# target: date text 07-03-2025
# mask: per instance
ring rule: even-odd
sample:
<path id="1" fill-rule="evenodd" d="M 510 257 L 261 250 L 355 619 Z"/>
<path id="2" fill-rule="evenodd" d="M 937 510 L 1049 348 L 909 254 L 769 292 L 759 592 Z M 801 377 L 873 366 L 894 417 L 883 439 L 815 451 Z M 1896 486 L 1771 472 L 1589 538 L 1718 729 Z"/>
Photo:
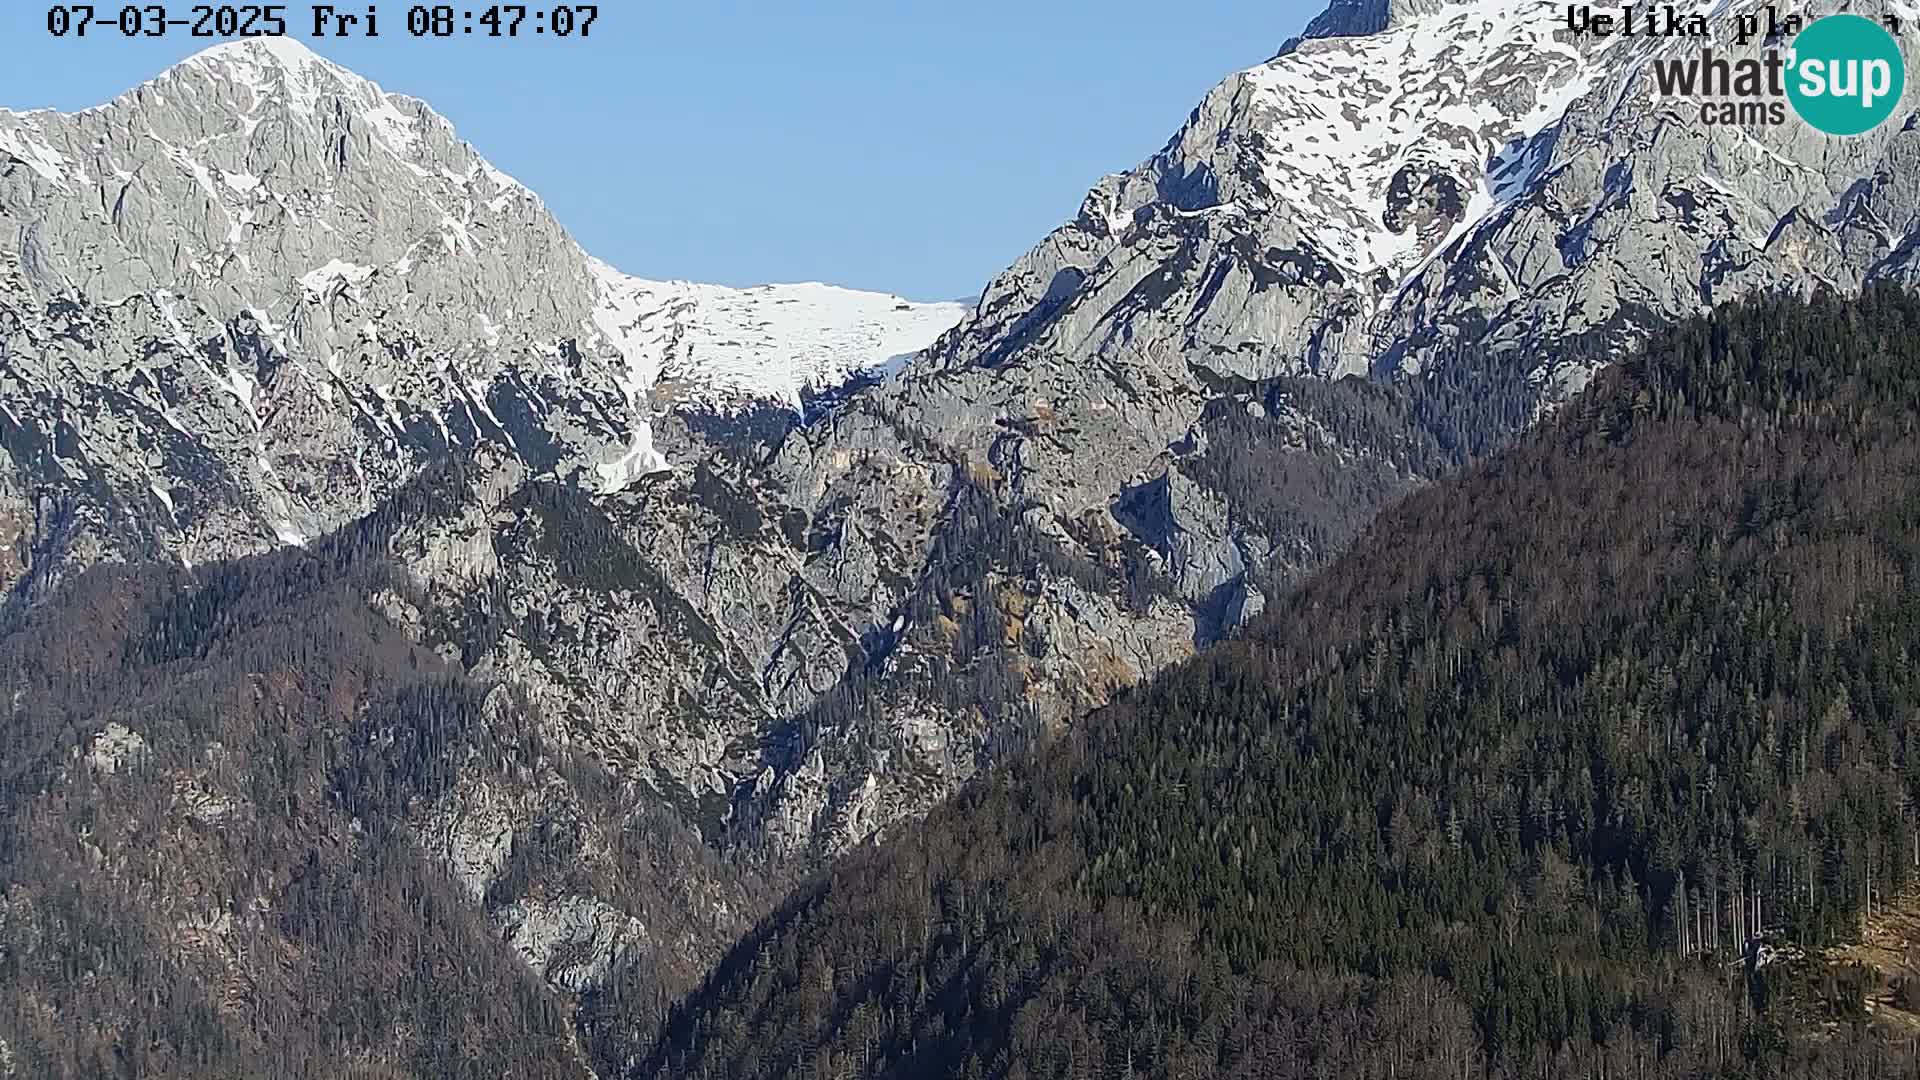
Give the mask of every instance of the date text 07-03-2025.
<path id="1" fill-rule="evenodd" d="M 207 38 L 286 36 L 304 29 L 313 37 L 381 37 L 383 19 L 376 5 L 354 8 L 337 5 L 195 5 L 183 9 L 154 4 L 113 7 L 73 4 L 51 6 L 47 16 L 47 31 L 54 37 L 86 37 L 91 30 L 96 36 L 161 37 L 174 33 Z M 405 20 L 405 31 L 413 37 L 520 37 L 525 36 L 588 37 L 598 17 L 599 5 L 556 5 L 546 8 L 523 5 L 494 5 L 472 9 L 443 4 L 409 6 Z"/>

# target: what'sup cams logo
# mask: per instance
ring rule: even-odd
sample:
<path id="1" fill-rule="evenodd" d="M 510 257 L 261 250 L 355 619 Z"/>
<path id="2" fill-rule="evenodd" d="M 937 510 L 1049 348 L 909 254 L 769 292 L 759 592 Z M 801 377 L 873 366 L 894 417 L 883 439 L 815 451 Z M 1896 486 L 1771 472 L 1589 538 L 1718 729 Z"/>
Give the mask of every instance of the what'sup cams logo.
<path id="1" fill-rule="evenodd" d="M 1726 57 L 1707 45 L 1694 54 L 1663 57 L 1654 61 L 1655 83 L 1660 96 L 1699 102 L 1699 117 L 1705 123 L 1723 125 L 1778 125 L 1786 122 L 1789 107 L 1804 122 L 1827 135 L 1848 136 L 1870 132 L 1891 117 L 1905 91 L 1906 69 L 1897 41 L 1884 25 L 1857 14 L 1836 14 L 1815 19 L 1794 35 L 1786 50 L 1767 46 L 1758 56 Z"/>

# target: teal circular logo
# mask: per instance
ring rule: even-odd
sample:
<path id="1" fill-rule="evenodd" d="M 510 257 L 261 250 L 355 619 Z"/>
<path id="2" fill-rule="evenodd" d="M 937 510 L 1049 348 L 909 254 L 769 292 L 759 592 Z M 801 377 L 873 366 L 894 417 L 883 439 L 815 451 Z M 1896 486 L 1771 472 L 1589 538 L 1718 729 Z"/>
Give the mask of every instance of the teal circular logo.
<path id="1" fill-rule="evenodd" d="M 1794 110 L 1811 126 L 1827 134 L 1839 136 L 1859 135 L 1875 128 L 1893 114 L 1904 92 L 1905 64 L 1894 36 L 1878 22 L 1856 14 L 1836 14 L 1813 20 L 1793 39 L 1787 93 Z"/>

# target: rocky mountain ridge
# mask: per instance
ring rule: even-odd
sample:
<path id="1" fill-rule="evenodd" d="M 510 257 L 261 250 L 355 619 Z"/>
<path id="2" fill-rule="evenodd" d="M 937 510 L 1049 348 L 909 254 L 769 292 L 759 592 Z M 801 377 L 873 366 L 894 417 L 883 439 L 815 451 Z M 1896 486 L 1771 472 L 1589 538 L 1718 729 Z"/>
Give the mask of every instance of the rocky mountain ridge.
<path id="1" fill-rule="evenodd" d="M 799 409 L 803 392 L 828 391 L 917 349 L 959 315 L 959 307 L 808 284 L 741 289 L 636 279 L 584 254 L 531 192 L 484 160 L 423 102 L 387 92 L 286 38 L 260 38 L 211 48 L 106 105 L 78 113 L 0 113 L 0 203 L 6 326 L 0 369 L 14 469 L 44 488 L 79 490 L 76 522 L 51 524 L 16 491 L 5 513 L 39 545 L 71 546 L 76 563 L 167 554 L 191 564 L 310 539 L 367 511 L 432 457 L 490 438 L 509 445 L 534 469 L 615 491 L 669 465 L 651 436 L 655 412 L 674 402 L 726 407 L 765 399 Z"/>
<path id="2" fill-rule="evenodd" d="M 1211 92 L 1162 151 L 1136 169 L 1101 180 L 1079 212 L 988 286 L 977 311 L 930 350 L 951 378 L 936 393 L 979 403 L 964 422 L 937 424 L 935 438 L 952 443 L 984 429 L 979 414 L 1019 414 L 1034 402 L 1129 403 L 1100 425 L 1100 441 L 1127 447 L 1098 471 L 1036 442 L 1024 466 L 1078 508 L 1111 496 L 1143 462 L 1180 439 L 1223 381 L 1354 374 L 1403 382 L 1447 366 L 1464 350 L 1502 356 L 1545 406 L 1583 385 L 1602 355 L 1569 362 L 1567 341 L 1596 333 L 1617 353 L 1647 321 L 1689 314 L 1754 289 L 1856 288 L 1873 278 L 1909 279 L 1916 224 L 1910 112 L 1857 139 L 1829 139 L 1796 120 L 1767 129 L 1703 125 L 1684 102 L 1657 99 L 1646 64 L 1654 55 L 1699 46 L 1681 38 L 1570 35 L 1561 6 L 1541 0 L 1477 0 L 1455 3 L 1337 4 L 1267 63 L 1236 73 Z M 1681 13 L 1706 12 L 1722 38 L 1748 4 L 1680 5 Z M 1766 44 L 1721 45 L 1736 58 Z"/>
<path id="3" fill-rule="evenodd" d="M 370 520 L 399 574 L 365 586 L 364 603 L 452 668 L 525 704 L 512 712 L 611 778 L 588 797 L 564 779 L 508 783 L 474 768 L 402 822 L 555 988 L 590 994 L 624 964 L 697 965 L 763 894 L 678 862 L 664 872 L 712 907 L 711 920 L 673 940 L 632 930 L 619 890 L 578 885 L 586 871 L 504 889 L 515 849 L 556 822 L 661 820 L 775 883 L 932 806 L 978 769 L 1235 628 L 1355 536 L 1376 507 L 1519 432 L 1610 360 L 1643 324 L 1755 288 L 1800 290 L 1909 277 L 1920 215 L 1910 112 L 1859 140 L 1829 141 L 1803 128 L 1713 129 L 1651 92 L 1643 61 L 1674 42 L 1567 38 L 1555 5 L 1529 0 L 1337 5 L 1267 62 L 1224 80 L 1156 156 L 1092 189 L 1078 214 L 989 284 L 969 313 L 808 285 L 743 291 L 633 281 L 584 255 L 530 195 L 488 167 L 421 104 L 382 93 L 287 43 L 232 46 L 79 117 L 0 115 L 0 542 L 14 537 L 16 608 L 78 568 L 107 559 L 206 563 L 300 543 Z"/>

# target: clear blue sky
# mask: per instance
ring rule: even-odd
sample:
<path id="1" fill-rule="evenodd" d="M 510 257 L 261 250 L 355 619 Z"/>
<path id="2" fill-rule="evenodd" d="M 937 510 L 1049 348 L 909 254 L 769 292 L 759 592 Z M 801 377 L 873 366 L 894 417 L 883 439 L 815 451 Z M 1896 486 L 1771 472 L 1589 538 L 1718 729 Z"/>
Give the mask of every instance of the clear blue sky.
<path id="1" fill-rule="evenodd" d="M 1261 62 L 1324 5 L 1320 0 L 1217 0 L 1178 6 L 1158 0 L 979 0 L 959 5 L 902 0 L 605 0 L 591 39 L 410 39 L 401 24 L 410 5 L 380 2 L 381 37 L 374 40 L 301 40 L 391 90 L 427 99 L 489 160 L 534 188 L 587 249 L 630 273 L 735 284 L 819 280 L 933 300 L 966 296 L 1073 212 L 1098 176 L 1132 166 L 1159 149 L 1205 92 L 1230 71 Z M 213 42 L 183 36 L 130 40 L 96 29 L 84 40 L 49 37 L 44 4 L 0 4 L 0 107 L 73 109 L 101 103 Z"/>

